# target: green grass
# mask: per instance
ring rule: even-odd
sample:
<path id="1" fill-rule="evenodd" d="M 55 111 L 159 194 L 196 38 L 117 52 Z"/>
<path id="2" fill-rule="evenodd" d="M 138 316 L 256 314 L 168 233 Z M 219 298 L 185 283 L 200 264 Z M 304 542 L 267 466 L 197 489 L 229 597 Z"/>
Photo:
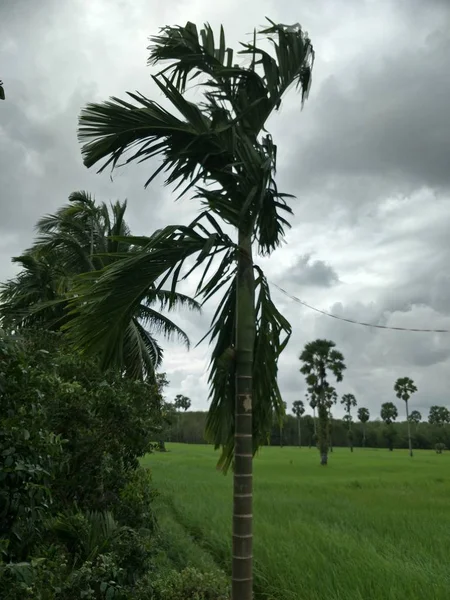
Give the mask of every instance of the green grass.
<path id="1" fill-rule="evenodd" d="M 360 450 L 335 449 L 326 468 L 320 467 L 317 450 L 304 448 L 264 448 L 254 463 L 254 490 L 255 578 L 260 597 L 281 600 L 450 600 L 450 454 L 437 455 L 430 451 L 417 451 L 411 460 L 406 451 Z M 161 491 L 160 510 L 166 527 L 178 528 L 179 543 L 183 531 L 186 558 L 201 563 L 207 550 L 220 565 L 229 568 L 232 492 L 232 474 L 225 477 L 214 468 L 218 456 L 210 447 L 168 444 L 169 453 L 149 455 L 144 462 L 152 468 L 156 486 Z"/>

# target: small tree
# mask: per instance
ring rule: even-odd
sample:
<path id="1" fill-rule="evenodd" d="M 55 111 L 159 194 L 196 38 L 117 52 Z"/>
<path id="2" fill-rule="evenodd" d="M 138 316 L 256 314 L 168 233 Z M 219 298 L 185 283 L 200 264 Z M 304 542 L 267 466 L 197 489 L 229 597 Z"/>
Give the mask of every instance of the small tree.
<path id="1" fill-rule="evenodd" d="M 393 445 L 395 434 L 395 432 L 392 426 L 398 415 L 398 411 L 395 405 L 391 402 L 387 402 L 382 404 L 380 415 L 382 419 L 386 425 L 386 429 L 385 433 L 388 444 L 389 451 L 393 451 Z"/>
<path id="2" fill-rule="evenodd" d="M 346 411 L 346 420 L 348 427 L 348 438 L 351 452 L 353 452 L 353 440 L 352 423 L 351 408 L 357 406 L 357 402 L 355 396 L 352 394 L 344 394 L 342 397 L 341 402 L 344 406 Z"/>
<path id="3" fill-rule="evenodd" d="M 422 419 L 422 417 L 421 413 L 417 410 L 413 410 L 409 416 L 409 422 L 415 424 L 417 431 L 418 426 L 420 423 Z"/>
<path id="4" fill-rule="evenodd" d="M 306 381 L 310 391 L 314 396 L 317 402 L 319 417 L 318 440 L 319 449 L 321 460 L 321 465 L 326 466 L 328 461 L 329 437 L 329 412 L 331 405 L 335 399 L 332 391 L 336 392 L 329 384 L 326 378 L 329 371 L 335 376 L 337 381 L 342 381 L 343 376 L 342 374 L 346 367 L 344 363 L 344 358 L 341 352 L 335 349 L 335 343 L 329 340 L 317 339 L 317 340 L 307 343 L 299 358 L 303 364 L 299 371 L 306 376 Z"/>
<path id="5" fill-rule="evenodd" d="M 298 431 L 298 445 L 300 449 L 301 447 L 301 418 L 302 416 L 305 412 L 304 402 L 300 400 L 297 400 L 293 402 L 293 407 L 292 411 L 294 415 L 297 419 Z"/>
<path id="6" fill-rule="evenodd" d="M 360 407 L 362 408 L 359 408 L 357 414 L 358 418 L 362 424 L 363 437 L 362 444 L 364 448 L 366 445 L 366 424 L 369 420 L 370 418 L 370 414 L 368 409 L 364 407 Z"/>
<path id="7" fill-rule="evenodd" d="M 394 385 L 394 390 L 396 393 L 397 398 L 404 400 L 406 408 L 406 413 L 408 432 L 409 454 L 411 458 L 413 456 L 411 436 L 409 414 L 409 408 L 408 403 L 409 399 L 413 393 L 417 392 L 417 388 L 412 379 L 408 377 L 404 377 L 402 378 L 398 378 Z"/>

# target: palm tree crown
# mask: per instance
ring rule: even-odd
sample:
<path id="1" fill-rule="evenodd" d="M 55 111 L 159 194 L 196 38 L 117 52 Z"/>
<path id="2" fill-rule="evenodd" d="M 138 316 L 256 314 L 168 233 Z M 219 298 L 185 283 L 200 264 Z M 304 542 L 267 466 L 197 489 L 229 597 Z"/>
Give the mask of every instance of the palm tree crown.
<path id="1" fill-rule="evenodd" d="M 104 203 L 98 205 L 89 193 L 81 191 L 70 195 L 68 204 L 61 207 L 56 213 L 42 217 L 36 225 L 38 235 L 35 244 L 20 257 L 12 259 L 23 267 L 18 275 L 1 286 L 0 294 L 2 323 L 11 327 L 42 327 L 53 330 L 59 330 L 69 323 L 73 316 L 68 308 L 68 301 L 77 295 L 74 291 L 79 276 L 83 275 L 84 285 L 90 286 L 98 275 L 98 271 L 105 269 L 125 256 L 135 253 L 135 249 L 125 238 L 130 232 L 125 220 L 126 202 L 115 202 L 110 208 Z M 188 346 L 189 341 L 185 333 L 162 313 L 155 310 L 152 305 L 159 301 L 161 307 L 177 304 L 184 305 L 198 310 L 198 304 L 185 296 L 152 289 L 130 317 L 124 330 L 122 344 L 118 347 L 110 348 L 105 356 L 104 367 L 115 366 L 122 368 L 130 377 L 143 378 L 152 374 L 162 361 L 162 350 L 154 337 L 145 327 L 147 323 L 151 329 L 167 336 L 176 335 Z"/>

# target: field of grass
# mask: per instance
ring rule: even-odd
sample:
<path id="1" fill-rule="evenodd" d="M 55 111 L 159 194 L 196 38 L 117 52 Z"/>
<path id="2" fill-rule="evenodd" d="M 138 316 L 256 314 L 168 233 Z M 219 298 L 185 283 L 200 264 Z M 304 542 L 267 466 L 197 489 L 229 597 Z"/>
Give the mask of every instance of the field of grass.
<path id="1" fill-rule="evenodd" d="M 358 449 L 352 454 L 346 449 L 334 449 L 327 468 L 320 467 L 317 450 L 305 448 L 264 448 L 255 461 L 254 497 L 255 575 L 259 597 L 274 600 L 450 600 L 450 454 L 438 455 L 430 451 L 417 451 L 412 460 L 405 451 L 367 450 Z M 218 456 L 211 447 L 168 444 L 168 453 L 147 456 L 144 463 L 152 468 L 155 484 L 161 493 L 160 508 L 162 522 L 180 542 L 180 551 L 195 562 L 207 563 L 209 556 L 228 571 L 230 549 L 232 474 L 225 477 L 214 468 Z"/>

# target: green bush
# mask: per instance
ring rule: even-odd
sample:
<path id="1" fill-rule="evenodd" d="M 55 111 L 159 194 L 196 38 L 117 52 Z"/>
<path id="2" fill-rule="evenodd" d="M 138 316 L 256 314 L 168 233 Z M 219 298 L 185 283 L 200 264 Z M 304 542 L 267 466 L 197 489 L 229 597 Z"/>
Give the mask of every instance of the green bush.
<path id="1" fill-rule="evenodd" d="M 147 576 L 140 581 L 134 593 L 135 600 L 228 600 L 230 597 L 230 591 L 227 579 L 223 573 L 219 571 L 209 572 L 204 573 L 194 568 L 187 568 L 180 572 L 172 570 L 162 576 L 158 576 L 152 580 L 151 576 Z"/>
<path id="2" fill-rule="evenodd" d="M 115 511 L 116 516 L 119 522 L 135 528 L 145 528 L 154 531 L 156 524 L 155 518 L 152 506 L 154 500 L 157 496 L 157 492 L 154 488 L 150 470 L 142 467 L 140 467 L 129 474 L 127 481 L 119 493 L 119 502 Z"/>

